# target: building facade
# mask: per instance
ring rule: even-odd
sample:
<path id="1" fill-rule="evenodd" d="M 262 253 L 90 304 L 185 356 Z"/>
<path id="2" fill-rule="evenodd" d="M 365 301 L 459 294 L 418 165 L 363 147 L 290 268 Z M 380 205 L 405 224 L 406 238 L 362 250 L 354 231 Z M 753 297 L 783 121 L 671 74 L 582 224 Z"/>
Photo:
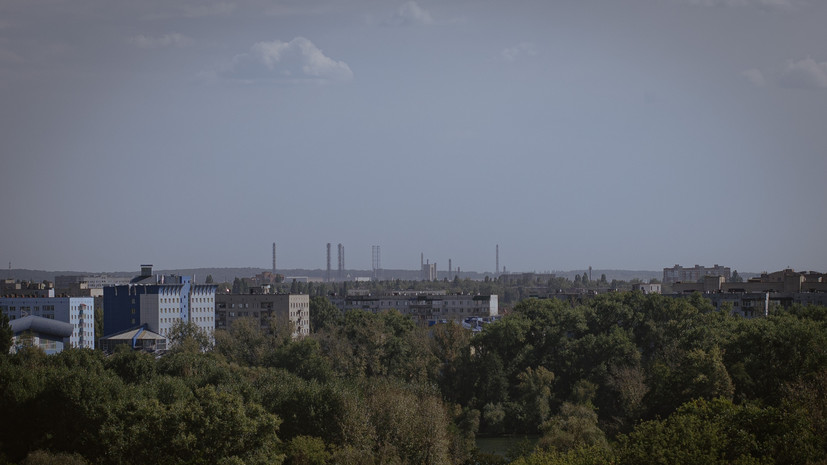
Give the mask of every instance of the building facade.
<path id="1" fill-rule="evenodd" d="M 827 306 L 827 274 L 812 272 L 796 272 L 790 268 L 772 273 L 764 273 L 758 277 L 752 278 L 745 282 L 726 282 L 724 276 L 707 276 L 700 282 L 677 283 L 672 285 L 673 297 L 697 292 L 705 295 L 718 310 L 729 308 L 731 313 L 747 317 L 765 316 L 771 305 L 778 305 L 782 307 L 788 307 L 795 304 Z"/>
<path id="2" fill-rule="evenodd" d="M 644 294 L 661 294 L 662 290 L 662 285 L 658 283 L 638 283 L 632 285 L 632 290 L 641 292 Z"/>
<path id="3" fill-rule="evenodd" d="M 396 310 L 403 314 L 410 316 L 419 322 L 424 323 L 434 320 L 449 320 L 460 321 L 470 317 L 489 317 L 498 316 L 498 295 L 449 295 L 442 291 L 425 292 L 417 291 L 403 292 L 381 295 L 373 295 L 361 292 L 356 292 L 343 297 L 331 297 L 331 302 L 344 312 L 357 309 L 376 313 L 391 310 Z"/>
<path id="4" fill-rule="evenodd" d="M 678 282 L 696 282 L 708 276 L 719 276 L 724 277 L 727 282 L 731 276 L 731 271 L 729 267 L 720 266 L 716 264 L 712 267 L 707 267 L 696 265 L 692 268 L 685 268 L 676 264 L 673 268 L 663 268 L 663 284 L 672 284 Z"/>
<path id="5" fill-rule="evenodd" d="M 162 276 L 154 277 L 144 269 L 141 276 L 134 278 L 130 284 L 105 287 L 103 299 L 104 317 L 104 331 L 106 336 L 143 326 L 148 330 L 167 338 L 174 325 L 179 322 L 192 323 L 210 335 L 215 328 L 215 298 L 217 286 L 212 284 L 194 284 L 190 276 Z"/>
<path id="6" fill-rule="evenodd" d="M 310 300 L 308 295 L 296 294 L 216 294 L 215 315 L 216 329 L 229 329 L 233 322 L 240 318 L 253 318 L 259 321 L 260 327 L 267 332 L 270 328 L 272 318 L 290 321 L 294 337 L 306 336 L 310 333 L 309 314 L 309 308 Z"/>
<path id="7" fill-rule="evenodd" d="M 90 297 L 19 297 L 15 298 L 0 298 L 0 311 L 8 316 L 11 321 L 31 315 L 71 324 L 73 328 L 72 334 L 63 341 L 66 347 L 95 349 L 94 299 Z"/>
<path id="8" fill-rule="evenodd" d="M 42 282 L 20 281 L 12 279 L 4 279 L 0 281 L 0 297 L 55 297 L 55 290 L 51 283 Z"/>

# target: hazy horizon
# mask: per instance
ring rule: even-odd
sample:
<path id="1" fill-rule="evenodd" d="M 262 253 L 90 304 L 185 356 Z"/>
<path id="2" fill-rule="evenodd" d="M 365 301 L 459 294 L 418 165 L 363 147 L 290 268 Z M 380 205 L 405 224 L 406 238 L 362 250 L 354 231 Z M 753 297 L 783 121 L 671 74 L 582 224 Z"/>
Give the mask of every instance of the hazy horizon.
<path id="1" fill-rule="evenodd" d="M 497 243 L 500 266 L 512 271 L 599 269 L 660 270 L 665 267 L 719 264 L 744 271 L 826 270 L 827 137 L 827 2 L 800 0 L 628 0 L 487 1 L 254 0 L 109 2 L 102 0 L 8 0 L 0 3 L 0 132 L 1 264 L 26 269 L 131 270 L 148 261 L 164 268 L 271 267 L 271 244 L 278 243 L 278 268 L 325 268 L 325 244 L 331 242 L 334 270 L 338 242 L 345 246 L 346 268 L 371 269 L 371 245 L 380 245 L 382 269 L 417 269 L 421 254 L 441 267 L 493 273 Z"/>

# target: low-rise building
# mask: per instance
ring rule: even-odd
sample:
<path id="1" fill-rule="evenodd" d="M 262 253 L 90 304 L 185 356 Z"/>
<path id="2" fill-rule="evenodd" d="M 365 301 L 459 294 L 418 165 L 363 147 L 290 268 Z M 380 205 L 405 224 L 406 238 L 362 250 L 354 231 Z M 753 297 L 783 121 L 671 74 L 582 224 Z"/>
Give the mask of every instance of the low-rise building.
<path id="1" fill-rule="evenodd" d="M 94 301 L 92 297 L 16 297 L 12 298 L 0 298 L 0 312 L 6 314 L 11 321 L 29 316 L 35 316 L 66 323 L 71 324 L 73 329 L 72 333 L 65 341 L 65 345 L 75 348 L 95 348 Z"/>
<path id="2" fill-rule="evenodd" d="M 633 291 L 639 291 L 645 294 L 661 294 L 662 290 L 662 285 L 659 283 L 636 283 L 631 286 Z"/>
<path id="3" fill-rule="evenodd" d="M 216 329 L 229 329 L 233 322 L 240 318 L 253 318 L 259 321 L 260 327 L 266 331 L 270 329 L 272 319 L 281 319 L 291 322 L 294 337 L 306 336 L 310 333 L 309 316 L 309 310 L 310 300 L 308 295 L 300 294 L 216 294 L 215 315 Z"/>
<path id="4" fill-rule="evenodd" d="M 127 346 L 131 349 L 149 352 L 164 352 L 167 348 L 167 338 L 149 330 L 144 326 L 127 330 L 107 336 L 101 338 L 99 342 L 101 350 L 110 354 L 114 352 L 118 346 Z"/>
<path id="5" fill-rule="evenodd" d="M 74 326 L 69 323 L 32 315 L 12 320 L 9 324 L 13 334 L 10 353 L 15 353 L 23 347 L 28 345 L 42 349 L 48 355 L 58 353 L 70 344 L 69 340 L 74 332 Z"/>

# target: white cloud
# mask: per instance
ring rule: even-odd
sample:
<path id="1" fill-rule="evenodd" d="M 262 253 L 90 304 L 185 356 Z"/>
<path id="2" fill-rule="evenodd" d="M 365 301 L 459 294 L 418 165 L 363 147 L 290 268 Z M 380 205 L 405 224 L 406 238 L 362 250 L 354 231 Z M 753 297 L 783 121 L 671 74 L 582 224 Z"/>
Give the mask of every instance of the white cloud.
<path id="1" fill-rule="evenodd" d="M 755 69 L 743 70 L 741 74 L 756 87 L 762 87 L 766 85 L 766 80 L 763 74 L 760 70 Z"/>
<path id="2" fill-rule="evenodd" d="M 431 25 L 435 23 L 430 13 L 419 5 L 416 1 L 408 1 L 400 6 L 394 14 L 389 20 L 388 23 L 392 25 Z"/>
<path id="3" fill-rule="evenodd" d="M 197 17 L 218 16 L 223 16 L 231 14 L 236 9 L 236 4 L 234 3 L 221 2 L 219 3 L 200 5 L 187 5 L 183 6 L 184 16 L 193 18 Z"/>
<path id="4" fill-rule="evenodd" d="M 808 58 L 798 61 L 789 61 L 779 80 L 779 84 L 784 87 L 804 89 L 822 89 L 827 88 L 827 62 L 816 62 L 813 58 Z"/>
<path id="5" fill-rule="evenodd" d="M 172 33 L 157 37 L 141 35 L 130 37 L 127 41 L 138 48 L 151 49 L 173 47 L 185 47 L 195 43 L 192 39 L 184 35 L 176 33 Z"/>
<path id="6" fill-rule="evenodd" d="M 536 49 L 533 43 L 524 42 L 512 47 L 504 49 L 501 53 L 502 57 L 508 61 L 514 61 L 519 58 L 529 56 L 533 56 L 537 55 Z"/>
<path id="7" fill-rule="evenodd" d="M 343 61 L 337 61 L 327 56 L 314 44 L 309 40 L 303 37 L 297 37 L 289 42 L 276 41 L 270 42 L 258 42 L 251 47 L 250 51 L 236 56 L 228 66 L 221 70 L 218 74 L 227 78 L 246 81 L 273 79 L 300 80 L 345 81 L 353 79 L 353 73 L 349 66 Z"/>

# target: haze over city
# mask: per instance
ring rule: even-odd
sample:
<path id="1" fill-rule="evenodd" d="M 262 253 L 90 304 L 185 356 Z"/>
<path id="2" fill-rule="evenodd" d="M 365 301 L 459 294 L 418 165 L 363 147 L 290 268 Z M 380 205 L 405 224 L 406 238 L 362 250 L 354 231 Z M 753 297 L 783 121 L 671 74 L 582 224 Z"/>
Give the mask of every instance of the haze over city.
<path id="1" fill-rule="evenodd" d="M 0 263 L 27 269 L 106 271 L 134 270 L 142 262 L 165 268 L 270 266 L 272 242 L 277 242 L 279 268 L 324 268 L 326 243 L 345 245 L 348 269 L 370 269 L 372 245 L 381 245 L 383 268 L 416 269 L 422 254 L 445 269 L 448 259 L 463 270 L 492 271 L 498 243 L 501 265 L 512 271 L 585 269 L 660 269 L 667 266 L 719 263 L 741 271 L 826 269 L 827 137 L 827 1 L 790 0 L 368 1 L 196 1 L 6 0 L 0 4 Z"/>

